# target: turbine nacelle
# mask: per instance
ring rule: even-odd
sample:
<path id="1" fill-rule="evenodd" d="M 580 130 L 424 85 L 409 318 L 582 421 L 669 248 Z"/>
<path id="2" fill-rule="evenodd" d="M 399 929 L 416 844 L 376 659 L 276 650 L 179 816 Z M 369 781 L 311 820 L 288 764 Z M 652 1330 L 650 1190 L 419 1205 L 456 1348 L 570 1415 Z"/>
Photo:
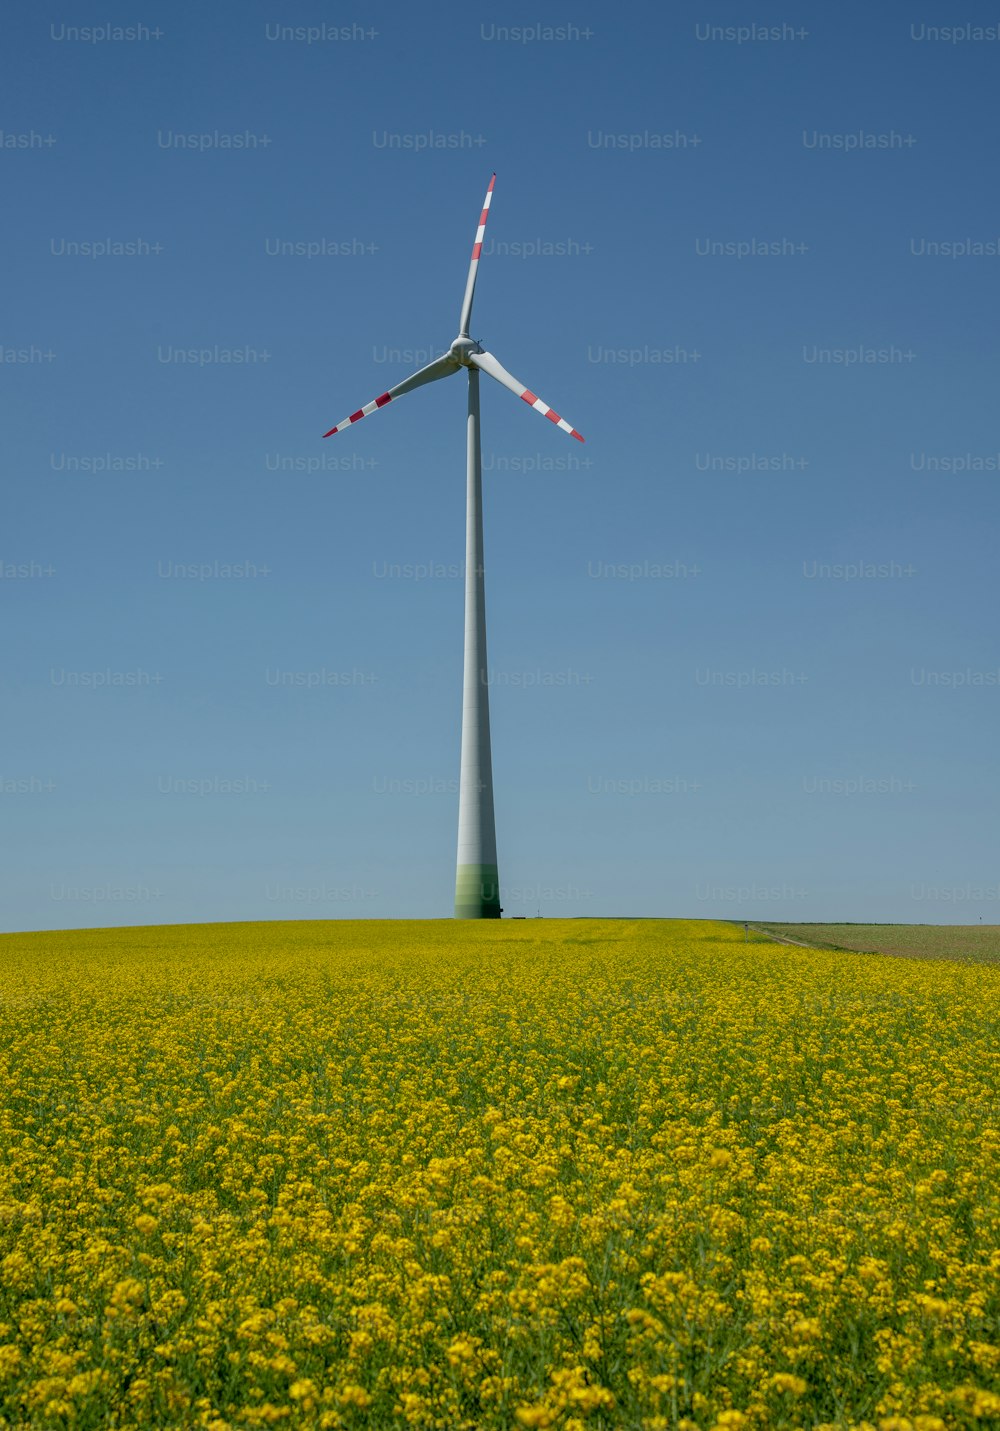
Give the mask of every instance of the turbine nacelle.
<path id="1" fill-rule="evenodd" d="M 449 355 L 464 367 L 473 367 L 469 354 L 484 352 L 482 348 L 476 341 L 465 335 L 460 334 L 452 343 L 449 350 Z"/>

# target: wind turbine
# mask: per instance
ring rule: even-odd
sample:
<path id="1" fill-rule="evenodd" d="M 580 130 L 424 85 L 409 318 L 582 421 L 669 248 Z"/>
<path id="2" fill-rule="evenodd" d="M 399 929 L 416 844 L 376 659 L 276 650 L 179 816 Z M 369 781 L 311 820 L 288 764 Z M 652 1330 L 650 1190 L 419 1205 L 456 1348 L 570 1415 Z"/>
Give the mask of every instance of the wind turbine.
<path id="1" fill-rule="evenodd" d="M 474 242 L 460 320 L 459 333 L 446 353 L 365 405 L 323 435 L 328 438 L 418 387 L 464 370 L 468 372 L 466 549 L 464 674 L 455 913 L 456 918 L 499 918 L 501 913 L 496 844 L 489 715 L 484 579 L 479 374 L 485 372 L 575 439 L 584 442 L 582 435 L 507 371 L 495 357 L 469 336 L 469 329 L 481 249 L 496 177 L 494 172 L 486 194 Z"/>

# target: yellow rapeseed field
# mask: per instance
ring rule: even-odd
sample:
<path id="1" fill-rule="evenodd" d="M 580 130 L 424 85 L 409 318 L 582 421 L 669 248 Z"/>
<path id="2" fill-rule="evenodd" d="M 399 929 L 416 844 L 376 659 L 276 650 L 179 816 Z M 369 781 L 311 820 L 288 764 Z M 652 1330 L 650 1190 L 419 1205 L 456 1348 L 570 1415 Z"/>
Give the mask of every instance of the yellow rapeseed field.
<path id="1" fill-rule="evenodd" d="M 790 948 L 708 921 L 547 920 L 479 923 L 346 921 L 201 926 L 3 936 L 0 953 L 0 1427 L 243 1427 L 640 1428 L 644 1431 L 820 1427 L 912 1431 L 1000 1427 L 1000 969 Z"/>

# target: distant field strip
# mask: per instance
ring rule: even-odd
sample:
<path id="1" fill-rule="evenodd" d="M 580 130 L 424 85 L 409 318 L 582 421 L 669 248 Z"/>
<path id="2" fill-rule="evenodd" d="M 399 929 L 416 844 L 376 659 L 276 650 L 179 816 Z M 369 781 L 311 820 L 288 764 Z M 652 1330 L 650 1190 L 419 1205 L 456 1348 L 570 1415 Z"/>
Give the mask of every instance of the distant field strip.
<path id="1" fill-rule="evenodd" d="M 1000 925 L 946 925 L 818 924 L 755 923 L 752 928 L 816 946 L 861 951 L 873 951 L 912 957 L 964 960 L 988 963 L 1000 962 Z"/>
<path id="2" fill-rule="evenodd" d="M 548 920 L 524 921 L 314 921 L 0 936 L 0 1427 L 15 1428 L 437 1428 L 441 1430 L 790 1431 L 969 1431 L 1000 1426 L 1000 971 L 983 965 L 892 959 L 781 945 L 721 922 Z"/>

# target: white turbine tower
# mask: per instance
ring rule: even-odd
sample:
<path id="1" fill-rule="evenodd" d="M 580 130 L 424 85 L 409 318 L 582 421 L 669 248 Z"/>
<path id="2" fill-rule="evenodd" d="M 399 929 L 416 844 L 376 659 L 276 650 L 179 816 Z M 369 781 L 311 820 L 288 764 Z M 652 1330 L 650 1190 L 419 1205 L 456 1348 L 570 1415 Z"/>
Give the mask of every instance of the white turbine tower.
<path id="1" fill-rule="evenodd" d="M 581 443 L 583 436 L 515 378 L 468 334 L 482 243 L 495 182 L 495 173 L 490 180 L 476 234 L 461 313 L 459 333 L 446 353 L 373 400 L 323 435 L 331 436 L 414 389 L 464 369 L 468 371 L 466 560 L 464 680 L 455 915 L 459 918 L 498 918 L 501 913 L 496 845 L 490 738 L 484 584 L 479 372 L 485 372 Z"/>

